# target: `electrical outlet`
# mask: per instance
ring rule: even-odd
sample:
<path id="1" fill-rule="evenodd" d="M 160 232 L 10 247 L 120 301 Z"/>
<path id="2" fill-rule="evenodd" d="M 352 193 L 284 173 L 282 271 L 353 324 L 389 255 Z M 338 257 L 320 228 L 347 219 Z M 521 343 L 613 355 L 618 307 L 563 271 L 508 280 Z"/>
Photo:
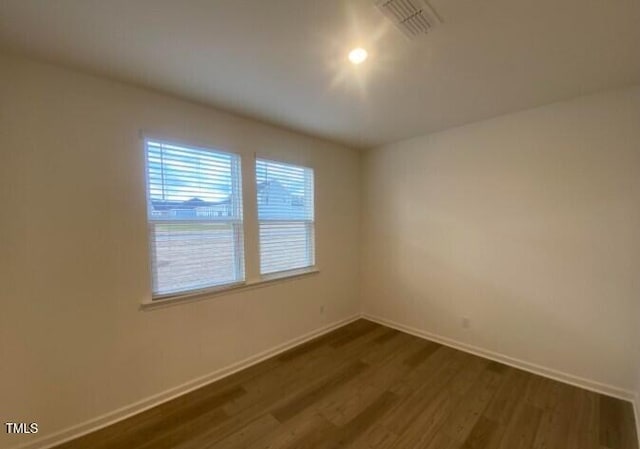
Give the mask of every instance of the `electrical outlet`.
<path id="1" fill-rule="evenodd" d="M 470 319 L 467 317 L 463 317 L 462 320 L 462 327 L 465 329 L 469 329 L 470 327 Z"/>
<path id="2" fill-rule="evenodd" d="M 325 312 L 325 307 L 326 306 L 322 305 L 320 307 L 320 314 L 324 314 Z"/>

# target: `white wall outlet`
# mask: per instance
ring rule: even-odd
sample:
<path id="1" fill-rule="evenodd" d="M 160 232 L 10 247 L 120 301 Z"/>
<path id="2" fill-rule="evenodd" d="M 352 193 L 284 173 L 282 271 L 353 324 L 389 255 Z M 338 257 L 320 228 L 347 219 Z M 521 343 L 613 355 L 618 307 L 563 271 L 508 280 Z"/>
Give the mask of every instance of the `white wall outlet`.
<path id="1" fill-rule="evenodd" d="M 469 329 L 470 327 L 470 319 L 467 317 L 463 317 L 462 320 L 462 327 L 465 329 Z"/>

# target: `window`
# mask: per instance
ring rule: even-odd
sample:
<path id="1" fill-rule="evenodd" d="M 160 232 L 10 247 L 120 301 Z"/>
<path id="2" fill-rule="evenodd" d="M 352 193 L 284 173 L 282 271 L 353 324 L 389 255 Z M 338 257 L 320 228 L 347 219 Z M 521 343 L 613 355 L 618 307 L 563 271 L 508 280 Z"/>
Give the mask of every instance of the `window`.
<path id="1" fill-rule="evenodd" d="M 315 261 L 314 250 L 314 194 L 313 169 L 272 161 L 258 159 L 256 164 L 257 197 L 260 244 L 260 271 L 262 275 L 314 266 Z"/>
<path id="2" fill-rule="evenodd" d="M 147 179 L 148 226 L 150 243 L 153 295 L 155 299 L 244 281 L 244 267 L 240 159 L 238 155 L 150 140 L 145 140 Z"/>

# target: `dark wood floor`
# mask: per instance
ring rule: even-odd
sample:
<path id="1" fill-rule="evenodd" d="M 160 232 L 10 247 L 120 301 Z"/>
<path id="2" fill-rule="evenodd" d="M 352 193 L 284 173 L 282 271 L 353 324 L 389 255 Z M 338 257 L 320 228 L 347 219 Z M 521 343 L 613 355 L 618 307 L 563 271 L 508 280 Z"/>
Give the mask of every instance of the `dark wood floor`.
<path id="1" fill-rule="evenodd" d="M 278 448 L 313 449 L 345 448 L 468 449 L 494 448 L 505 449 L 638 449 L 631 404 L 544 378 L 399 332 L 364 320 L 360 320 L 222 380 L 111 426 L 60 446 L 65 449 L 89 448 L 94 449 L 118 448 L 155 449 L 165 448 L 196 449 Z"/>

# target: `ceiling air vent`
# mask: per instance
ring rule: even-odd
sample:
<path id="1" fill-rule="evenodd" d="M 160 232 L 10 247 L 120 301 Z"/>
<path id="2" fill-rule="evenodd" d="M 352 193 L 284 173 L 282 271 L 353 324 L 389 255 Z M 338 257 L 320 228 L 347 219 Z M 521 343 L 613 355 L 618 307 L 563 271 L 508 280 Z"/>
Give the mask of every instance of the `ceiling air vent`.
<path id="1" fill-rule="evenodd" d="M 434 9 L 428 4 L 426 0 L 378 0 L 376 3 L 377 8 L 388 18 L 408 37 L 413 39 L 427 33 L 434 27 L 442 21 Z"/>

